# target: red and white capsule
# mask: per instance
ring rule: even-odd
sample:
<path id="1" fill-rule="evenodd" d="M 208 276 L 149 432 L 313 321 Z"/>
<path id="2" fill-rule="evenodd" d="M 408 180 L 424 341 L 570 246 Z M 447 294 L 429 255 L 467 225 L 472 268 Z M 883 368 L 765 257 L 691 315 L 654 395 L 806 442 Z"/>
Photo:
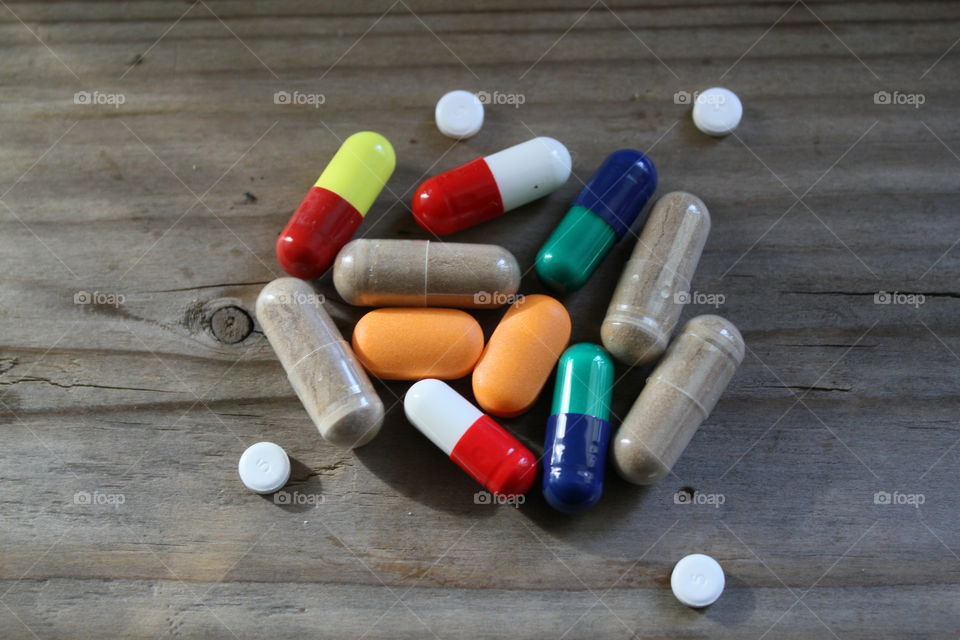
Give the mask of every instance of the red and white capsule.
<path id="1" fill-rule="evenodd" d="M 566 182 L 571 172 L 571 156 L 564 145 L 551 137 L 537 137 L 488 156 L 476 159 L 461 166 L 428 179 L 419 186 L 413 197 L 412 208 L 415 219 L 425 229 L 438 235 L 445 235 L 474 226 L 551 193 Z"/>
<path id="2" fill-rule="evenodd" d="M 438 379 L 424 379 L 413 385 L 408 391 L 404 400 L 405 413 L 410 422 L 474 479 L 493 494 L 507 496 L 524 494 L 530 489 L 537 475 L 537 460 L 533 453 L 491 418 L 483 413 L 448 385 Z"/>

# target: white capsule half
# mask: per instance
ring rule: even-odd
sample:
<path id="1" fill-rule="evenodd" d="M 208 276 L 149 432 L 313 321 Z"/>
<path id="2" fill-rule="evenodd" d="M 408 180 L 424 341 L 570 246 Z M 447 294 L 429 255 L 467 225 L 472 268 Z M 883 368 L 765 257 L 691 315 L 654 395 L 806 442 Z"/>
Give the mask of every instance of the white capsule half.
<path id="1" fill-rule="evenodd" d="M 424 379 L 411 386 L 404 399 L 404 410 L 409 421 L 448 456 L 467 430 L 482 416 L 482 412 L 447 384 L 437 379 Z"/>
<path id="2" fill-rule="evenodd" d="M 505 212 L 517 208 L 552 192 L 564 184 L 570 176 L 572 165 L 571 157 L 566 147 L 558 141 L 549 137 L 538 137 L 485 157 L 484 160 L 493 175 L 500 193 Z"/>

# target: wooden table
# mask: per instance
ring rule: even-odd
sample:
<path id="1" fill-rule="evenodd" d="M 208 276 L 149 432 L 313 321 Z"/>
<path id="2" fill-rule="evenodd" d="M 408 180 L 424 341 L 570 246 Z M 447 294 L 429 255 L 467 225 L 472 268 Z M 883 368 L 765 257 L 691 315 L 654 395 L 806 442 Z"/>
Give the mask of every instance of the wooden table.
<path id="1" fill-rule="evenodd" d="M 633 4 L 565 0 L 523 3 L 389 2 L 11 2 L 0 7 L 0 249 L 3 257 L 0 374 L 1 634 L 4 638 L 761 638 L 956 638 L 960 624 L 958 356 L 960 123 L 960 6 L 950 2 L 653 2 Z M 407 383 L 376 384 L 390 412 L 380 437 L 356 452 L 333 449 L 317 435 L 251 314 L 261 285 L 282 274 L 273 254 L 274 237 L 344 137 L 362 128 L 380 131 L 395 143 L 400 165 L 360 231 L 366 237 L 426 238 L 407 210 L 411 192 L 424 177 L 536 135 L 552 135 L 570 146 L 576 177 L 548 198 L 454 237 L 456 241 L 501 243 L 528 269 L 538 248 L 604 155 L 623 146 L 649 151 L 662 175 L 659 193 L 685 188 L 704 198 L 715 223 L 693 286 L 701 296 L 683 315 L 719 312 L 742 328 L 749 352 L 727 393 L 667 480 L 642 490 L 610 475 L 602 504 L 581 518 L 555 514 L 535 491 L 520 508 L 474 504 L 477 487 L 405 420 L 400 402 Z M 279 443 L 296 459 L 288 506 L 243 490 L 235 468 L 243 448 L 264 438 Z M 668 577 L 676 560 L 693 551 L 711 554 L 727 571 L 726 594 L 708 611 L 688 610 L 671 596 Z M 567 297 L 576 341 L 593 341 L 632 240 L 626 240 L 608 257 L 587 288 Z M 432 122 L 436 98 L 454 87 L 490 93 L 485 129 L 465 144 L 441 137 Z M 686 97 L 716 84 L 733 88 L 744 99 L 744 121 L 733 137 L 711 140 L 693 129 Z M 547 392 L 529 414 L 504 423 L 539 452 L 550 405 Z M 650 370 L 619 368 L 613 412 L 624 416 Z M 318 285 L 346 336 L 365 310 L 340 303 L 327 275 Z M 501 312 L 478 315 L 489 335 Z M 522 292 L 545 291 L 529 271 Z"/>

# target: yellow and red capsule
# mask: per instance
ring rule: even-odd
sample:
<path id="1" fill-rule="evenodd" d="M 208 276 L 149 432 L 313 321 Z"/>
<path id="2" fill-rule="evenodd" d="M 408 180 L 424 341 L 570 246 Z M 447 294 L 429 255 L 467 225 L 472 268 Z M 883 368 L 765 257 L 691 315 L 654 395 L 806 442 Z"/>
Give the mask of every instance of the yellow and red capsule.
<path id="1" fill-rule="evenodd" d="M 303 279 L 318 278 L 331 267 L 339 250 L 350 240 L 393 172 L 396 164 L 395 152 L 389 141 L 377 132 L 364 131 L 352 135 L 346 139 L 292 216 L 276 242 L 276 255 L 281 265 L 288 274 Z"/>

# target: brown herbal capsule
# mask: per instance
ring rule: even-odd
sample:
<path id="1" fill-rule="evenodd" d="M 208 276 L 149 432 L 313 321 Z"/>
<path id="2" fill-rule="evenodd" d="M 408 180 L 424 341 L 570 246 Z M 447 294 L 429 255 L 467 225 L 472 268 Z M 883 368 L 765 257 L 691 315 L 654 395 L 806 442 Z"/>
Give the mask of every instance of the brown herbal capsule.
<path id="1" fill-rule="evenodd" d="M 623 478 L 635 484 L 653 484 L 668 473 L 699 427 L 713 409 L 743 358 L 745 346 L 741 335 L 732 323 L 716 315 L 701 315 L 690 320 L 684 327 L 650 377 L 616 434 L 614 440 L 613 455 L 615 466 Z"/>
<path id="2" fill-rule="evenodd" d="M 307 282 L 294 278 L 280 278 L 267 284 L 258 296 L 256 307 L 257 318 L 286 372 L 293 388 L 322 436 L 333 445 L 351 448 L 366 444 L 377 434 L 383 421 L 384 407 L 365 372 L 356 361 L 352 351 L 323 307 L 323 299 Z"/>
<path id="3" fill-rule="evenodd" d="M 625 266 L 601 327 L 601 336 L 604 347 L 618 360 L 631 366 L 653 361 L 664 352 L 681 313 L 685 296 L 689 296 L 690 283 L 710 230 L 710 215 L 704 203 L 692 194 L 677 191 L 666 194 L 658 200 L 646 222 L 630 259 Z"/>
<path id="4" fill-rule="evenodd" d="M 495 245 L 435 242 L 420 240 L 358 239 L 347 244 L 338 255 L 334 267 L 334 284 L 341 297 L 350 304 L 360 306 L 379 306 L 485 308 L 496 308 L 512 302 L 520 284 L 520 269 L 515 257 L 506 249 Z"/>

